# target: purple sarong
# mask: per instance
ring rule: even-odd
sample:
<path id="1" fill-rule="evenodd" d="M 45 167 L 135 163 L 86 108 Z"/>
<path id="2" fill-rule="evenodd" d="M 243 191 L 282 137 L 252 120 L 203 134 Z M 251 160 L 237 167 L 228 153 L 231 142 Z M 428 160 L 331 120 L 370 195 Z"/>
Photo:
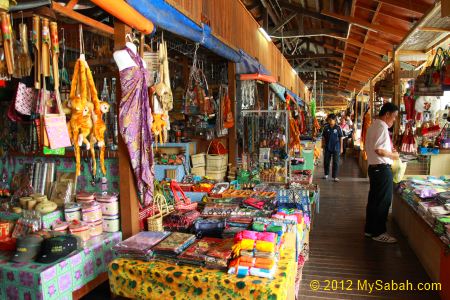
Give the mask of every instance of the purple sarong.
<path id="1" fill-rule="evenodd" d="M 152 202 L 153 194 L 154 166 L 152 146 L 152 136 L 151 129 L 152 121 L 152 116 L 149 100 L 147 84 L 149 80 L 149 73 L 144 67 L 142 59 L 127 47 L 125 49 L 137 65 L 120 71 L 120 79 L 122 96 L 119 108 L 119 124 L 120 132 L 127 146 L 130 157 L 131 164 L 137 184 L 141 206 L 146 207 Z"/>

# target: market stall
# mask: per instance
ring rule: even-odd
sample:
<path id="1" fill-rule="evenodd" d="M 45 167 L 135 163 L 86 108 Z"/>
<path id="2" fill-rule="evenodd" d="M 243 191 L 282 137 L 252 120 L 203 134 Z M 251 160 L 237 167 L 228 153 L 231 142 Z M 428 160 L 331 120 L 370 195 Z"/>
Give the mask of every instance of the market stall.
<path id="1" fill-rule="evenodd" d="M 430 277 L 435 282 L 440 282 L 442 285 L 441 295 L 442 299 L 449 299 L 450 295 L 450 267 L 450 258 L 447 253 L 450 246 L 450 221 L 448 217 L 449 195 L 449 184 L 448 177 L 443 178 L 429 177 L 423 176 L 409 176 L 399 184 L 398 191 L 394 196 L 392 212 L 395 220 L 399 226 L 403 234 L 407 237 L 409 244 L 412 248 Z"/>
<path id="2" fill-rule="evenodd" d="M 303 265 L 308 257 L 309 232 L 314 212 L 318 208 L 319 187 L 312 184 L 313 157 L 308 158 L 307 168 L 294 168 L 291 164 L 298 166 L 305 164 L 305 159 L 294 159 L 301 147 L 296 116 L 299 111 L 298 101 L 290 101 L 289 93 L 279 97 L 269 90 L 270 75 L 247 74 L 238 76 L 241 80 L 237 87 L 238 100 L 235 116 L 231 114 L 237 125 L 237 168 L 228 165 L 228 148 L 218 139 L 211 140 L 205 153 L 199 152 L 198 145 L 202 142 L 187 125 L 183 131 L 181 141 L 196 140 L 194 148 L 187 145 L 183 153 L 190 156 L 191 165 L 184 165 L 185 173 L 181 181 L 167 175 L 155 182 L 153 202 L 142 216 L 142 227 L 147 229 L 117 245 L 115 249 L 119 257 L 110 264 L 109 272 L 111 291 L 116 295 L 134 298 L 148 298 L 166 296 L 186 298 L 198 296 L 216 297 L 233 296 L 251 297 L 257 295 L 270 298 L 293 299 L 298 291 Z M 197 111 L 200 103 L 192 100 L 188 106 L 184 105 L 184 110 Z M 174 148 L 186 145 L 170 143 L 156 146 Z M 205 87 L 198 84 L 196 93 Z M 295 169 L 294 174 L 288 175 L 291 168 Z M 307 151 L 311 145 L 302 144 Z M 274 174 L 270 170 L 279 168 Z"/>

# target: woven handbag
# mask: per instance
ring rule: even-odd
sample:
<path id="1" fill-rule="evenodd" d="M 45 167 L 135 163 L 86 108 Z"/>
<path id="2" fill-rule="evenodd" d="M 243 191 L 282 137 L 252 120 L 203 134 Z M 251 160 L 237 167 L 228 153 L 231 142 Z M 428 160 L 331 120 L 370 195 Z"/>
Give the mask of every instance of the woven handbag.
<path id="1" fill-rule="evenodd" d="M 34 88 L 30 88 L 25 85 L 24 83 L 20 82 L 19 82 L 16 93 L 14 105 L 16 111 L 24 115 L 30 116 L 32 112 L 36 98 L 36 93 Z"/>
<path id="2" fill-rule="evenodd" d="M 167 203 L 166 199 L 162 194 L 158 193 L 154 194 L 153 201 L 153 209 L 154 215 L 150 217 L 147 218 L 148 231 L 157 231 L 161 232 L 164 231 L 163 224 L 163 217 L 168 214 L 170 213 L 168 204 Z M 158 213 L 155 212 L 158 211 Z"/>
<path id="3" fill-rule="evenodd" d="M 71 141 L 69 135 L 66 119 L 62 106 L 59 93 L 57 90 L 55 93 L 56 106 L 57 112 L 54 114 L 48 114 L 47 109 L 46 101 L 42 101 L 41 105 L 43 106 L 43 117 L 45 129 L 47 136 L 50 149 L 54 149 L 63 148 L 71 146 Z M 44 100 L 47 94 L 47 91 L 45 91 L 45 82 L 44 84 Z"/>

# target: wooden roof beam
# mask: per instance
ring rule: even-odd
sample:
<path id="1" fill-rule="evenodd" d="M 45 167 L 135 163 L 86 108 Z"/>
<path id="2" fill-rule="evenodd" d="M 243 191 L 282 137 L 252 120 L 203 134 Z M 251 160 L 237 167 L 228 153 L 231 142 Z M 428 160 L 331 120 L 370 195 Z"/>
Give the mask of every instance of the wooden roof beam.
<path id="1" fill-rule="evenodd" d="M 429 27 L 419 27 L 420 32 L 421 31 L 438 32 L 450 32 L 450 28 L 445 28 Z"/>
<path id="2" fill-rule="evenodd" d="M 285 55 L 286 59 L 308 59 L 310 60 L 315 59 L 334 58 L 342 58 L 342 56 L 341 55 L 325 54 L 297 54 L 295 55 Z"/>
<path id="3" fill-rule="evenodd" d="M 377 71 L 374 71 L 370 72 L 370 70 L 356 70 L 359 65 L 360 58 L 363 53 L 364 48 L 360 48 L 355 64 L 354 64 L 350 73 L 351 75 L 356 74 L 364 74 L 369 76 L 370 77 L 374 75 L 371 73 L 377 73 Z M 374 13 L 371 18 L 370 24 L 374 24 L 373 23 L 378 16 L 378 14 L 381 8 L 381 4 L 379 2 Z M 364 40 L 363 44 L 366 45 L 369 37 L 369 31 L 367 28 L 364 38 Z"/>
<path id="4" fill-rule="evenodd" d="M 408 17 L 396 16 L 393 15 L 388 12 L 384 12 L 380 11 L 379 14 L 380 15 L 385 17 L 392 18 L 393 20 L 405 23 L 411 24 L 412 22 L 412 18 Z M 370 7 L 371 6 L 361 2 L 357 2 L 356 5 L 357 7 L 371 12 L 375 12 L 375 9 L 374 9 Z"/>
<path id="5" fill-rule="evenodd" d="M 288 16 L 283 20 L 283 21 L 278 24 L 272 29 L 270 31 L 270 35 L 273 34 L 278 31 L 291 21 L 293 19 L 297 16 L 298 13 L 297 12 L 293 12 Z"/>
<path id="6" fill-rule="evenodd" d="M 347 61 L 347 60 L 343 62 L 347 65 L 349 65 L 353 66 L 357 65 L 366 69 L 370 71 L 377 72 L 375 73 L 379 72 L 381 66 L 376 66 L 372 64 L 370 64 L 360 59 L 358 62 Z"/>
<path id="7" fill-rule="evenodd" d="M 52 2 L 51 7 L 56 12 L 74 20 L 78 22 L 86 25 L 91 27 L 96 30 L 104 34 L 110 35 L 110 36 L 114 35 L 114 28 L 97 21 L 77 12 L 62 5 L 58 3 L 54 2 Z"/>
<path id="8" fill-rule="evenodd" d="M 347 40 L 346 38 L 347 43 L 364 49 L 372 52 L 376 54 L 385 55 L 389 50 L 384 49 L 370 44 L 366 42 L 367 43 L 363 43 L 356 40 L 352 38 L 348 38 Z"/>
<path id="9" fill-rule="evenodd" d="M 345 38 L 345 31 L 339 30 L 340 29 L 326 28 L 307 28 L 305 29 L 284 31 L 282 35 L 272 36 L 270 37 L 275 38 L 284 38 L 303 37 L 323 35 L 329 35 L 334 36 L 338 38 Z"/>
<path id="10" fill-rule="evenodd" d="M 336 13 L 331 12 L 326 10 L 322 10 L 322 14 L 341 20 L 345 21 L 368 30 L 375 31 L 379 31 L 387 33 L 396 36 L 400 38 L 403 38 L 408 32 L 388 26 L 378 24 L 374 24 L 362 19 L 354 17 L 341 15 Z"/>
<path id="11" fill-rule="evenodd" d="M 391 0 L 374 0 L 379 2 L 381 2 L 380 3 L 404 9 L 414 13 L 423 15 L 429 9 L 429 5 L 423 4 L 417 1 L 411 1 Z"/>
<path id="12" fill-rule="evenodd" d="M 318 12 L 309 10 L 304 8 L 301 4 L 293 3 L 290 2 L 285 0 L 278 0 L 279 5 L 283 8 L 290 9 L 288 10 L 294 11 L 301 15 L 308 16 L 313 18 L 331 23 L 341 27 L 342 28 L 346 28 L 347 24 L 341 20 L 335 20 L 337 19 L 322 14 Z"/>

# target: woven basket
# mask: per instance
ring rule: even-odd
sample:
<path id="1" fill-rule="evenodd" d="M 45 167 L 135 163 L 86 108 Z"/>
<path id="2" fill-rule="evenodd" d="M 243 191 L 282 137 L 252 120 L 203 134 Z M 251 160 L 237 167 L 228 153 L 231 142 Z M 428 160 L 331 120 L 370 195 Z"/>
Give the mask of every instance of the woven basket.
<path id="1" fill-rule="evenodd" d="M 207 167 L 207 171 L 221 171 L 225 169 L 226 170 L 227 169 L 228 161 L 228 154 L 210 154 L 210 148 L 213 141 L 211 141 L 208 147 L 207 154 L 206 162 Z M 222 145 L 223 149 L 224 147 L 223 145 L 220 141 L 218 144 Z"/>
<path id="2" fill-rule="evenodd" d="M 155 214 L 147 219 L 148 231 L 164 231 L 163 224 L 163 217 L 168 214 L 170 213 L 169 208 L 169 206 L 166 199 L 162 194 L 158 193 L 154 194 L 153 203 L 153 213 Z M 155 212 L 158 211 L 158 213 Z"/>
<path id="3" fill-rule="evenodd" d="M 191 173 L 196 176 L 199 176 L 204 177 L 205 175 L 205 167 L 203 166 L 199 167 L 194 167 L 191 169 Z"/>
<path id="4" fill-rule="evenodd" d="M 191 155 L 191 160 L 192 166 L 193 168 L 200 167 L 204 167 L 206 164 L 206 154 L 204 153 L 201 153 L 197 154 Z"/>

